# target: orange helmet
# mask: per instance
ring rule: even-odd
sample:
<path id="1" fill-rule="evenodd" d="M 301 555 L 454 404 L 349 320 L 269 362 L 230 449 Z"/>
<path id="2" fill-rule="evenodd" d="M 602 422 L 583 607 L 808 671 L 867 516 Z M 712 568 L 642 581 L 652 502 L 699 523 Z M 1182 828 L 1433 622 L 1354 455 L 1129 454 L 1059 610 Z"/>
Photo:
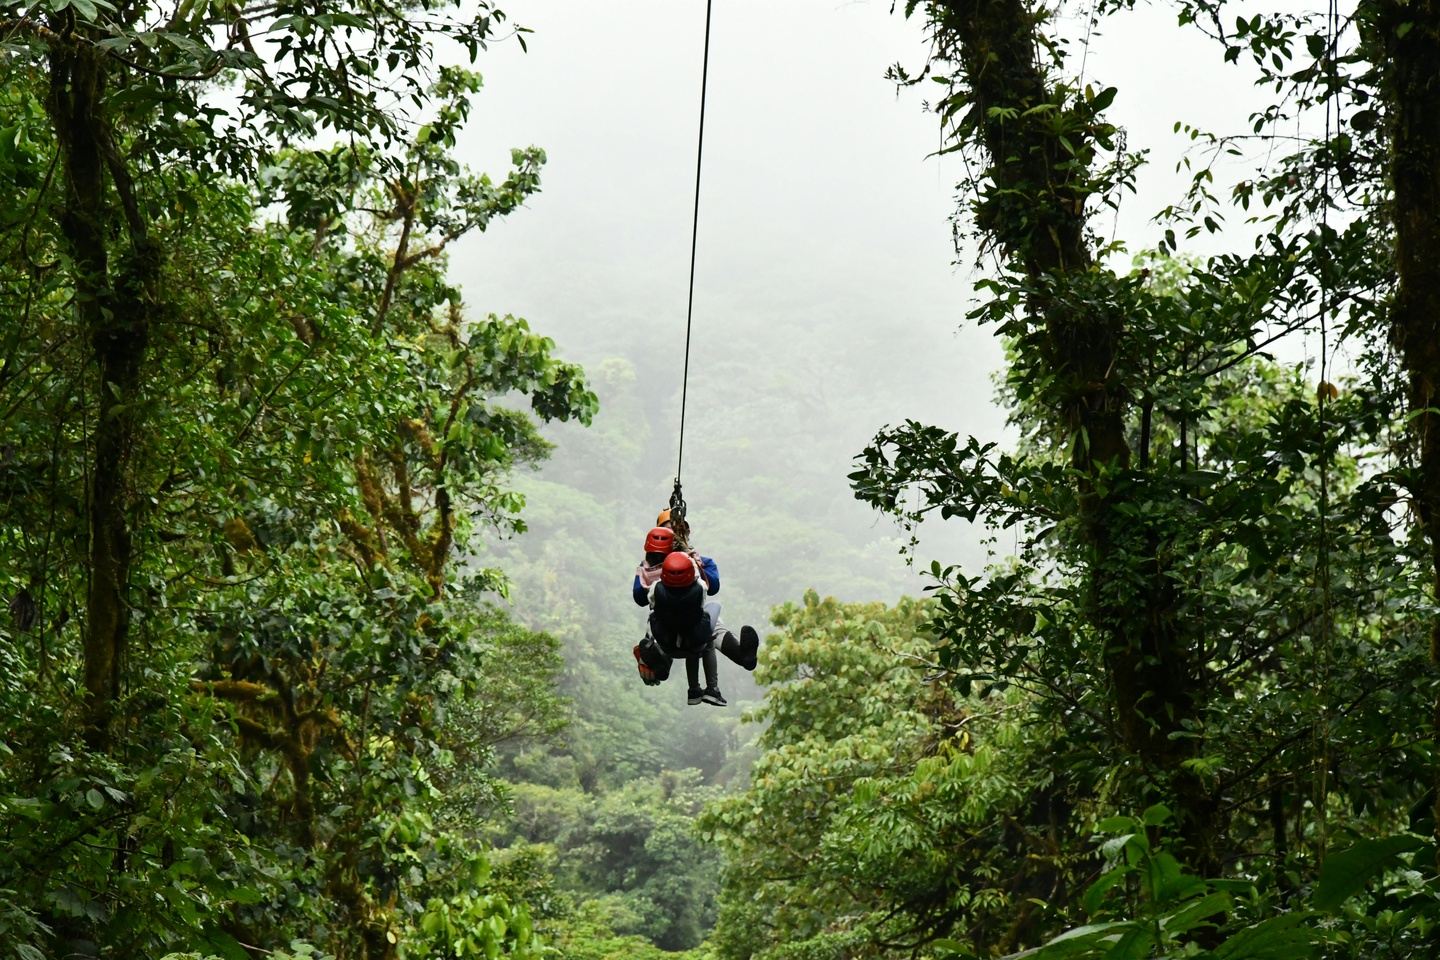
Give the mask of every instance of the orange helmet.
<path id="1" fill-rule="evenodd" d="M 662 526 L 669 523 L 671 519 L 671 511 L 668 509 L 662 509 L 658 514 L 655 522 L 657 526 Z"/>
<path id="2" fill-rule="evenodd" d="M 668 553 L 674 549 L 674 534 L 672 530 L 657 525 L 646 534 L 644 553 Z"/>
<path id="3" fill-rule="evenodd" d="M 687 587 L 695 582 L 696 576 L 694 563 L 687 554 L 680 552 L 671 552 L 663 562 L 661 576 L 662 583 L 668 587 L 677 588 Z"/>

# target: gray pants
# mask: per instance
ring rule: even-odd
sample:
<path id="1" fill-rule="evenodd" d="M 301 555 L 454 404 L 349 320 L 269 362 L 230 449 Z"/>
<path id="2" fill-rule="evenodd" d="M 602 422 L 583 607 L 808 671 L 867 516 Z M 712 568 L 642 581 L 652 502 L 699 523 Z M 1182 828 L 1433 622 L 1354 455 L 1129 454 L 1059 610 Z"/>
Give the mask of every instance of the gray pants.
<path id="1" fill-rule="evenodd" d="M 720 646 L 722 638 L 727 630 L 720 621 L 721 603 L 715 600 L 707 600 L 704 605 L 703 609 L 710 617 L 712 628 L 712 652 Z"/>
<path id="2" fill-rule="evenodd" d="M 718 663 L 716 655 L 717 649 L 730 659 L 739 663 L 739 643 L 720 620 L 721 606 L 718 601 L 711 600 L 704 603 L 704 610 L 709 615 L 712 627 L 712 635 L 711 642 L 699 655 L 686 658 L 686 670 L 688 683 L 691 688 L 699 688 L 699 669 L 703 661 L 707 688 L 718 689 Z M 745 669 L 752 669 L 746 665 Z"/>
<path id="3" fill-rule="evenodd" d="M 726 631 L 720 620 L 721 604 L 717 601 L 711 600 L 704 603 L 704 611 L 709 615 L 712 626 L 712 641 L 700 655 L 686 658 L 686 670 L 688 685 L 692 688 L 699 688 L 699 669 L 703 661 L 706 689 L 718 689 L 718 663 L 715 651 L 720 645 Z"/>

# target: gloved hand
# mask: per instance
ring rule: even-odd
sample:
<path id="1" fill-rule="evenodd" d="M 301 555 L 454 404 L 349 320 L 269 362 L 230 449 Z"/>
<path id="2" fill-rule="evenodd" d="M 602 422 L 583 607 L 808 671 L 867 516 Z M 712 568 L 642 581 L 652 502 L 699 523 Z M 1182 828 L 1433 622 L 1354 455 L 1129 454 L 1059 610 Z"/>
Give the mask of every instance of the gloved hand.
<path id="1" fill-rule="evenodd" d="M 657 677 L 655 673 L 644 661 L 642 657 L 639 645 L 636 645 L 632 651 L 637 663 L 638 672 L 642 681 L 648 686 L 653 686 L 661 683 L 661 679 Z"/>
<path id="2" fill-rule="evenodd" d="M 651 636 L 647 635 L 640 643 L 634 647 L 633 651 L 642 680 L 648 685 L 655 685 L 665 681 L 669 677 L 673 660 L 656 642 Z"/>

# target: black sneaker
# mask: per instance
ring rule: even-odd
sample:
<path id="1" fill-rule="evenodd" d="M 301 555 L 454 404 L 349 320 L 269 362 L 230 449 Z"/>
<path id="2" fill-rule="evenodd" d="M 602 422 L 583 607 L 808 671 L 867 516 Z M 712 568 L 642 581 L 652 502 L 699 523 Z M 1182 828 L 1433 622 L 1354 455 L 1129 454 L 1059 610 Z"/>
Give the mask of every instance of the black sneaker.
<path id="1" fill-rule="evenodd" d="M 701 699 L 703 703 L 716 706 L 728 706 L 727 702 L 717 687 L 708 687 L 701 694 Z"/>
<path id="2" fill-rule="evenodd" d="M 740 651 L 745 669 L 753 671 L 757 663 L 757 658 L 759 639 L 758 633 L 752 626 L 746 625 L 741 628 L 740 643 Z"/>
<path id="3" fill-rule="evenodd" d="M 696 705 L 704 702 L 704 691 L 697 687 L 690 687 L 688 691 L 688 699 L 687 701 L 689 705 Z"/>

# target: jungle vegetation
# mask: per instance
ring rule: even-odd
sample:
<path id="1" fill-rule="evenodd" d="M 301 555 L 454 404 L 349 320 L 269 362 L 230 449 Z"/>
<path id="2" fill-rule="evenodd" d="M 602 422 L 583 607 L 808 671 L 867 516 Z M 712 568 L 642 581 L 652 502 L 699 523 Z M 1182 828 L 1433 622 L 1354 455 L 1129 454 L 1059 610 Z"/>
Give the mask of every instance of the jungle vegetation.
<path id="1" fill-rule="evenodd" d="M 808 467 L 828 437 L 795 429 L 783 479 L 760 450 L 724 450 L 750 480 L 707 508 L 711 530 L 747 529 L 765 584 L 727 595 L 727 610 L 774 610 L 755 677 L 726 687 L 746 711 L 697 711 L 638 686 L 627 653 L 640 619 L 608 557 L 627 554 L 655 506 L 652 462 L 669 462 L 670 357 L 613 329 L 575 337 L 587 371 L 524 319 L 466 304 L 446 270 L 455 243 L 504 224 L 540 187 L 544 150 L 523 146 L 494 177 L 460 165 L 455 146 L 481 82 L 465 63 L 526 34 L 490 4 L 43 0 L 0 7 L 0 170 L 14 200 L 0 211 L 0 717 L 0 955 L 42 958 L 716 958 L 720 960 L 1420 957 L 1440 941 L 1440 605 L 1440 10 L 1429 0 L 1364 0 L 1351 9 L 1241 14 L 1219 0 L 1174 0 L 1180 23 L 1214 40 L 1216 69 L 1250 69 L 1271 104 L 1220 132 L 1189 127 L 1191 188 L 1158 213 L 1154 237 L 1108 237 L 1097 219 L 1129 194 L 1146 153 L 1106 117 L 1126 91 L 1077 79 L 1076 42 L 1052 7 L 1015 0 L 911 0 L 895 12 L 925 28 L 930 56 L 875 80 L 924 90 L 950 151 L 968 159 L 954 211 L 959 252 L 980 250 L 971 322 L 994 331 L 1008 357 L 998 388 L 1014 435 L 966 438 L 919 420 L 881 425 L 845 480 L 888 524 L 869 540 L 834 532 Z M 869 573 L 922 523 L 970 523 L 990 533 L 991 558 Z M 864 398 L 817 398 L 817 377 L 795 377 L 723 411 L 763 434 L 777 404 L 849 403 L 863 417 Z M 1126 0 L 1100 0 L 1090 17 L 1124 17 Z M 1200 235 L 1233 242 L 1214 255 L 1190 249 Z M 826 356 L 785 356 L 792 369 L 823 369 Z M 1282 354 L 1297 339 L 1316 348 L 1307 363 Z"/>

